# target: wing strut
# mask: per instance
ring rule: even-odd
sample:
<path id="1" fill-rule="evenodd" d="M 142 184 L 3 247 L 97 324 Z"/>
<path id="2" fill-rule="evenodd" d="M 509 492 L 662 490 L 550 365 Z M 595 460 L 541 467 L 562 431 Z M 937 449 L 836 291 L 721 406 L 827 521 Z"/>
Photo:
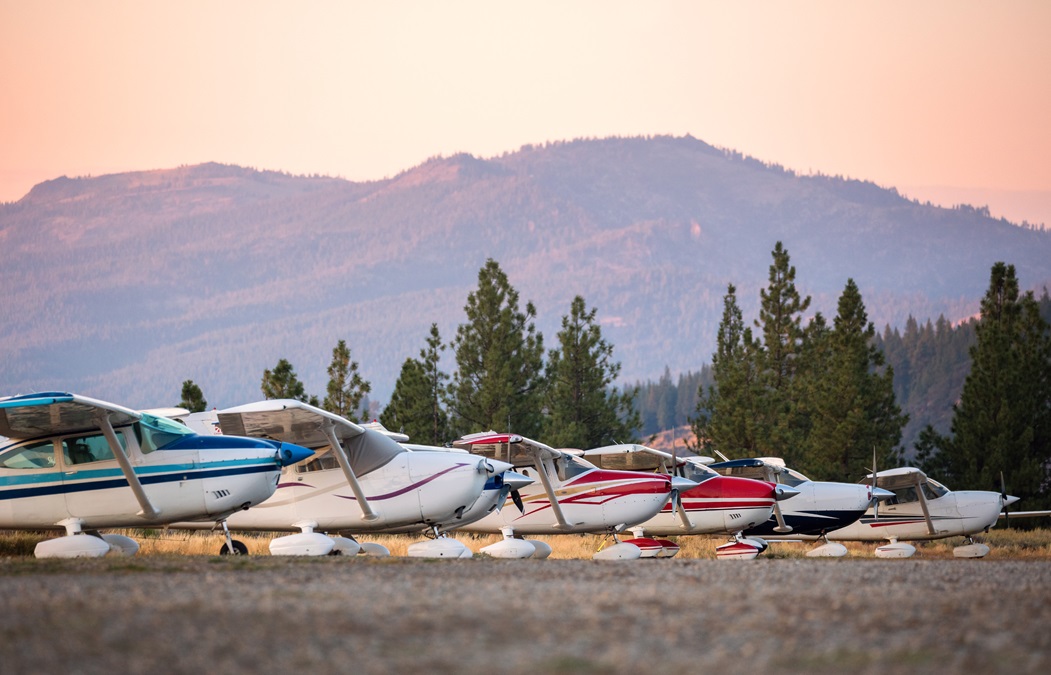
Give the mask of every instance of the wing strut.
<path id="1" fill-rule="evenodd" d="M 95 416 L 99 426 L 128 483 L 142 510 L 137 514 L 151 520 L 157 519 L 161 513 L 150 501 L 138 477 L 135 473 L 124 449 L 117 438 L 107 412 L 99 410 Z"/>
<path id="2" fill-rule="evenodd" d="M 548 498 L 557 522 L 556 529 L 569 529 L 574 525 L 567 521 L 552 487 L 547 471 L 548 470 L 538 452 L 535 456 L 535 465 Z"/>
<path id="3" fill-rule="evenodd" d="M 929 534 L 935 535 L 936 531 L 931 518 L 926 497 L 922 489 L 920 474 L 915 474 L 915 486 L 921 507 L 927 526 Z"/>
<path id="4" fill-rule="evenodd" d="M 362 520 L 367 522 L 377 520 L 380 516 L 372 507 L 365 495 L 350 464 L 349 460 L 341 443 L 334 432 L 334 423 L 329 420 L 325 420 L 322 425 L 324 433 L 328 440 L 347 481 L 353 492 L 363 512 Z"/>

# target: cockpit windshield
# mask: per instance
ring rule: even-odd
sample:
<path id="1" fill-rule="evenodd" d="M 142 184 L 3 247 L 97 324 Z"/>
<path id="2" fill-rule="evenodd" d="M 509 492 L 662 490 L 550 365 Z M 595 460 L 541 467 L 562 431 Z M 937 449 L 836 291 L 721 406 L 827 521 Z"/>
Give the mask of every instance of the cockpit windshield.
<path id="1" fill-rule="evenodd" d="M 144 414 L 134 427 L 142 453 L 149 453 L 158 449 L 162 449 L 186 436 L 195 435 L 194 431 L 188 427 L 173 420 L 149 414 Z"/>
<path id="2" fill-rule="evenodd" d="M 554 460 L 555 467 L 560 480 L 564 482 L 574 477 L 582 474 L 596 467 L 585 460 L 571 455 L 562 455 Z"/>
<path id="3" fill-rule="evenodd" d="M 687 479 L 699 483 L 709 479 L 718 475 L 716 472 L 702 465 L 691 462 L 687 462 L 680 466 L 677 473 Z"/>
<path id="4" fill-rule="evenodd" d="M 780 467 L 777 471 L 777 482 L 790 487 L 796 487 L 801 484 L 809 481 L 809 479 L 797 471 L 784 467 Z"/>

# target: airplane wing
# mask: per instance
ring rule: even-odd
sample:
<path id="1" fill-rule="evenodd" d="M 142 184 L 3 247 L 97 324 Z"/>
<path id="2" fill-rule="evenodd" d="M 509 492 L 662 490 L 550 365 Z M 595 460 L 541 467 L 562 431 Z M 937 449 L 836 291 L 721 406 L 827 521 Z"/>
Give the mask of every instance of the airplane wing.
<path id="1" fill-rule="evenodd" d="M 502 433 L 490 431 L 463 436 L 453 443 L 453 447 L 461 447 L 473 453 L 507 461 L 518 466 L 526 464 L 533 464 L 535 458 L 552 459 L 561 456 L 561 452 L 542 443 L 516 434 Z"/>
<path id="2" fill-rule="evenodd" d="M 367 500 L 357 478 L 386 464 L 397 455 L 407 451 L 394 440 L 380 431 L 365 428 L 337 415 L 294 399 L 273 399 L 222 410 L 217 413 L 218 422 L 224 434 L 267 437 L 311 448 L 331 447 L 367 521 L 378 519 L 379 515 Z"/>
<path id="3" fill-rule="evenodd" d="M 142 419 L 143 413 L 110 403 L 78 395 L 61 392 L 47 392 L 0 399 L 0 434 L 12 438 L 30 438 L 38 436 L 49 436 L 93 430 L 101 430 L 108 444 L 141 508 L 141 514 L 150 519 L 156 519 L 161 513 L 150 501 L 138 477 L 135 473 L 125 450 L 116 437 L 114 427 L 128 424 Z"/>
<path id="4" fill-rule="evenodd" d="M 1042 517 L 1051 516 L 1051 510 L 1046 510 L 1044 511 L 1028 511 L 1006 512 L 1001 512 L 999 516 L 1000 519 L 1026 518 L 1027 517 Z"/>
<path id="5" fill-rule="evenodd" d="M 566 518 L 556 495 L 547 467 L 550 462 L 544 461 L 559 458 L 563 453 L 544 444 L 518 435 L 488 431 L 465 436 L 454 442 L 454 446 L 464 447 L 475 453 L 509 462 L 515 466 L 520 467 L 528 464 L 535 467 L 548 498 L 549 503 L 559 529 L 570 529 L 577 523 L 570 523 Z"/>
<path id="6" fill-rule="evenodd" d="M 110 403 L 82 396 L 60 392 L 47 392 L 0 399 L 0 435 L 15 439 L 65 434 L 99 429 L 98 415 L 107 415 L 113 426 L 121 426 L 142 418 L 142 413 Z"/>

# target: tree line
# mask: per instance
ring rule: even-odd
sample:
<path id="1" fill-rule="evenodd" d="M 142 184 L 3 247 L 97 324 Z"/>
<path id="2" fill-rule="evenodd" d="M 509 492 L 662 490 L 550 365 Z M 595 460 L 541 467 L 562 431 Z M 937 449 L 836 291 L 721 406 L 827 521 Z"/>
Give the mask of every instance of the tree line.
<path id="1" fill-rule="evenodd" d="M 739 457 L 777 455 L 817 479 L 854 481 L 869 470 L 914 462 L 955 489 L 999 489 L 1003 484 L 1034 508 L 1051 502 L 1051 329 L 1043 315 L 1051 313 L 1051 298 L 1019 293 L 1013 265 L 995 263 L 979 317 L 956 328 L 943 319 L 923 327 L 910 318 L 903 335 L 889 329 L 877 335 L 854 279 L 847 279 L 831 324 L 819 311 L 803 322 L 812 300 L 799 294 L 788 252 L 780 241 L 773 250 L 767 286 L 761 290 L 759 317 L 748 323 L 742 315 L 733 283 L 728 285 L 711 364 L 673 380 L 667 368 L 657 384 L 617 388 L 620 366 L 584 298 L 577 296 L 562 320 L 554 348 L 545 351 L 543 336 L 535 328 L 536 310 L 530 301 L 521 308 L 519 296 L 496 261 L 489 259 L 478 273 L 478 287 L 466 297 L 466 320 L 446 343 L 433 323 L 417 358 L 407 358 L 379 421 L 421 443 L 442 444 L 465 433 L 489 429 L 509 431 L 540 439 L 556 447 L 586 448 L 632 440 L 689 421 L 697 438 L 696 451 Z M 342 339 L 333 350 L 325 399 L 308 395 L 285 358 L 263 373 L 260 389 L 266 398 L 297 398 L 357 421 L 370 388 Z M 948 409 L 948 428 L 929 423 L 919 432 L 915 459 L 900 445 L 908 417 L 898 401 L 951 387 L 952 378 L 963 382 L 959 401 Z M 181 406 L 200 411 L 206 406 L 198 386 L 186 380 Z M 442 356 L 448 350 L 456 364 L 452 373 L 442 370 Z M 933 377 L 931 371 L 940 369 L 953 377 Z M 971 366 L 961 366 L 964 350 Z"/>
<path id="2" fill-rule="evenodd" d="M 519 294 L 495 260 L 489 259 L 478 273 L 478 288 L 469 294 L 464 308 L 468 320 L 459 326 L 453 339 L 446 344 L 433 323 L 417 358 L 405 359 L 389 402 L 378 417 L 385 427 L 406 433 L 413 442 L 440 445 L 467 433 L 488 430 L 507 431 L 539 439 L 558 447 L 590 448 L 619 441 L 635 440 L 640 423 L 634 404 L 635 389 L 616 387 L 621 365 L 613 359 L 613 346 L 603 338 L 594 309 L 580 296 L 575 296 L 556 336 L 556 347 L 545 351 L 543 335 L 535 329 L 536 309 L 530 301 L 520 308 Z M 260 390 L 266 399 L 290 398 L 307 402 L 358 423 L 371 384 L 361 376 L 344 339 L 333 350 L 325 399 L 307 395 L 291 364 L 285 358 L 263 373 Z M 198 386 L 189 380 L 184 382 L 181 406 L 194 411 L 204 410 L 207 404 Z M 441 369 L 442 354 L 450 351 L 457 367 L 450 374 Z"/>

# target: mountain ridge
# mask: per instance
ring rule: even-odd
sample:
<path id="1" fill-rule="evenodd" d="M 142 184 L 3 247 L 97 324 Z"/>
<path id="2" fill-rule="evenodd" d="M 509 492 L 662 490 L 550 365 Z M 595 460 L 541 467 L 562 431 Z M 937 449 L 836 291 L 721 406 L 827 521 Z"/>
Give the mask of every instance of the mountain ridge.
<path id="1" fill-rule="evenodd" d="M 87 178 L 60 178 L 37 185 L 20 201 L 0 206 L 0 278 L 7 289 L 0 354 L 5 393 L 64 388 L 144 407 L 176 402 L 182 379 L 195 379 L 211 402 L 224 406 L 258 398 L 261 373 L 282 358 L 290 359 L 311 392 L 323 392 L 332 346 L 345 338 L 378 399 L 388 396 L 402 361 L 422 349 L 429 325 L 435 321 L 448 341 L 463 318 L 462 307 L 486 258 L 498 259 L 523 301 L 533 301 L 549 348 L 574 295 L 581 294 L 598 312 L 625 380 L 656 379 L 666 366 L 685 372 L 710 360 L 727 283 L 735 283 L 746 320 L 753 320 L 775 241 L 783 241 L 796 267 L 798 288 L 814 297 L 813 309 L 831 316 L 847 277 L 856 279 L 875 325 L 903 325 L 906 317 L 956 319 L 973 314 L 997 259 L 1014 263 L 1024 286 L 1035 289 L 1051 281 L 1051 233 L 1021 228 L 974 208 L 945 209 L 918 203 L 870 182 L 819 175 L 803 176 L 687 136 L 572 141 L 531 146 L 485 160 L 465 154 L 431 159 L 387 179 L 359 183 L 322 176 L 298 176 L 215 163 Z M 442 367 L 455 368 L 448 353 Z"/>

